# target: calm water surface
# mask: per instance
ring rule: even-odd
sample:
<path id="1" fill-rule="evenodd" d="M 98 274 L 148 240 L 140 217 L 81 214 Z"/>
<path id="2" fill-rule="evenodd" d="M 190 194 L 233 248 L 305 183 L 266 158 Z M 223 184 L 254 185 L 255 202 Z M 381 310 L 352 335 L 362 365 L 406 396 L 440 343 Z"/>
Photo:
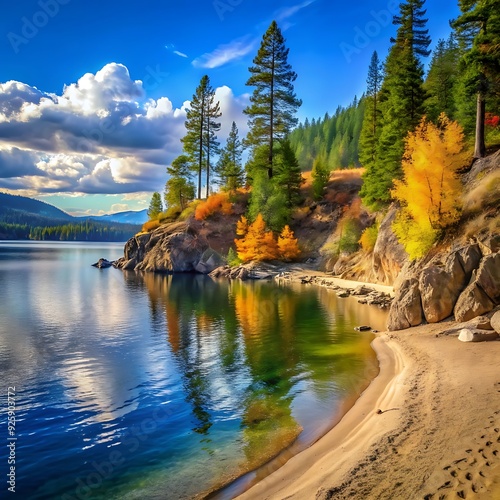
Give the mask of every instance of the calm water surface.
<path id="1" fill-rule="evenodd" d="M 354 299 L 338 299 L 330 290 L 303 286 L 281 286 L 271 283 L 216 282 L 205 276 L 165 276 L 96 269 L 89 266 L 100 257 L 115 259 L 122 255 L 123 245 L 31 242 L 0 242 L 0 439 L 7 441 L 7 390 L 10 385 L 16 388 L 16 491 L 20 499 L 171 499 L 194 498 L 262 465 L 293 442 L 299 448 L 311 443 L 330 428 L 342 401 L 360 391 L 377 372 L 377 363 L 370 346 L 371 334 L 354 332 L 354 326 L 367 323 L 381 330 L 386 315 L 368 306 L 359 307 Z M 7 447 L 0 447 L 0 477 L 7 475 Z M 5 478 L 0 486 L 0 498 L 8 494 Z M 234 487 L 218 497 L 230 497 L 237 491 Z"/>

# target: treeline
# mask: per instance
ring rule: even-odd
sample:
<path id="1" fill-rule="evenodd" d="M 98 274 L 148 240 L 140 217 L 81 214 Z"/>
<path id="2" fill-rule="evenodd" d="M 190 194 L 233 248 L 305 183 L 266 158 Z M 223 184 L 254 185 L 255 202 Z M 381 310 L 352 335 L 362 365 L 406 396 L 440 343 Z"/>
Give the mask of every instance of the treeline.
<path id="1" fill-rule="evenodd" d="M 29 235 L 29 239 L 36 240 L 65 241 L 90 241 L 117 242 L 126 241 L 139 231 L 139 226 L 127 224 L 115 224 L 111 225 L 105 224 L 101 224 L 94 222 L 87 221 L 80 223 L 71 223 L 58 226 L 40 227 L 34 227 L 30 229 Z"/>
<path id="2" fill-rule="evenodd" d="M 407 138 L 419 125 L 424 116 L 437 125 L 442 114 L 460 124 L 470 145 L 474 144 L 474 158 L 484 157 L 486 144 L 500 144 L 499 112 L 500 106 L 500 26 L 497 13 L 498 4 L 495 0 L 461 3 L 462 15 L 450 23 L 453 29 L 448 39 L 437 41 L 426 75 L 423 61 L 432 54 L 428 49 L 431 42 L 427 26 L 425 0 L 406 0 L 400 7 L 400 14 L 394 17 L 394 23 L 398 28 L 385 62 L 380 60 L 377 53 L 373 54 L 368 71 L 367 90 L 363 97 L 344 109 L 338 108 L 333 118 L 327 115 L 322 119 L 306 121 L 290 134 L 290 140 L 302 170 L 313 169 L 318 164 L 327 172 L 339 168 L 363 166 L 366 170 L 361 194 L 365 204 L 376 209 L 392 201 L 391 191 L 394 181 L 402 178 L 402 161 Z"/>
<path id="3" fill-rule="evenodd" d="M 353 103 L 346 107 L 339 106 L 332 117 L 327 112 L 323 118 L 309 120 L 307 119 L 296 128 L 290 135 L 290 142 L 295 152 L 300 166 L 303 171 L 311 170 L 314 162 L 317 158 L 331 171 L 340 168 L 355 168 L 360 166 L 359 153 L 359 142 L 365 111 L 365 97 L 358 100 L 355 96 Z"/>

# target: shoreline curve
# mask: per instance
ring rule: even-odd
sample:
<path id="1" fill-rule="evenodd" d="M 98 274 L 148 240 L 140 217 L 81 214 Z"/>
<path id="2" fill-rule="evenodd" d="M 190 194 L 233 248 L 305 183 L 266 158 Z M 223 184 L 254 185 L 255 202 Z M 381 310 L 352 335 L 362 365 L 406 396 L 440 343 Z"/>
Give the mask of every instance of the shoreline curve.
<path id="1" fill-rule="evenodd" d="M 455 336 L 441 334 L 451 326 L 448 322 L 421 326 L 404 331 L 379 334 L 372 344 L 380 364 L 380 372 L 336 426 L 308 448 L 293 457 L 280 468 L 238 496 L 238 500 L 315 499 L 352 499 L 395 498 L 436 500 L 440 498 L 455 498 L 500 499 L 500 341 L 466 344 L 458 341 Z"/>

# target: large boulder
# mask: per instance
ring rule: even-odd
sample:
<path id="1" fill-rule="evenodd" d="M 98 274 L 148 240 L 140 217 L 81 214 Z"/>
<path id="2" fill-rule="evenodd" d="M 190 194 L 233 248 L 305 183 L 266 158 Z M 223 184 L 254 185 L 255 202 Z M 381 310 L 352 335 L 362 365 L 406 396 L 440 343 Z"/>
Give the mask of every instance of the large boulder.
<path id="1" fill-rule="evenodd" d="M 485 292 L 478 286 L 476 282 L 472 282 L 461 294 L 454 308 L 455 319 L 460 322 L 467 321 L 492 310 L 494 306 L 494 304 Z"/>
<path id="2" fill-rule="evenodd" d="M 408 260 L 408 256 L 403 247 L 396 238 L 391 226 L 397 214 L 397 207 L 393 204 L 380 226 L 378 236 L 373 253 L 372 264 L 374 273 L 378 281 L 385 284 L 392 285 L 404 265 Z"/>
<path id="3" fill-rule="evenodd" d="M 470 281 L 473 271 L 479 267 L 482 257 L 482 253 L 479 244 L 472 244 L 474 245 L 469 245 L 460 249 L 457 252 L 459 260 L 465 273 L 466 285 Z"/>
<path id="4" fill-rule="evenodd" d="M 448 256 L 444 266 L 435 265 L 431 265 L 424 269 L 420 276 L 419 285 L 422 301 L 422 305 L 425 317 L 428 323 L 436 323 L 452 315 L 455 304 L 460 294 L 466 285 L 468 280 L 465 272 L 458 252 L 454 252 Z M 468 269 L 472 266 L 468 264 Z"/>
<path id="5" fill-rule="evenodd" d="M 496 253 L 487 256 L 482 260 L 476 275 L 476 282 L 482 289 L 495 305 L 500 304 L 500 253 Z"/>
<path id="6" fill-rule="evenodd" d="M 462 293 L 458 299 L 454 310 L 456 321 L 467 321 L 477 316 L 491 311 L 494 307 L 500 303 L 500 253 L 488 255 L 482 259 L 479 267 L 472 277 L 472 281 Z"/>
<path id="7" fill-rule="evenodd" d="M 408 278 L 402 282 L 401 286 L 397 291 L 389 313 L 387 327 L 390 331 L 406 329 L 411 327 L 420 325 L 423 320 L 423 313 L 418 279 L 412 278 Z"/>

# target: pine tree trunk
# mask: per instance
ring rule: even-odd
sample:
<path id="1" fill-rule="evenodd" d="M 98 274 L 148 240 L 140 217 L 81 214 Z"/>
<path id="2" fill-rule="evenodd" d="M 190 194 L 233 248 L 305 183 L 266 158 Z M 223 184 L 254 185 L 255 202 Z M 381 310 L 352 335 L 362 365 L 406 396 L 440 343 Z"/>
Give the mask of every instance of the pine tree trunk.
<path id="1" fill-rule="evenodd" d="M 482 158 L 486 155 L 485 138 L 485 100 L 483 94 L 478 91 L 477 98 L 476 130 L 474 158 Z"/>
<path id="2" fill-rule="evenodd" d="M 271 73 L 270 96 L 270 127 L 269 148 L 268 171 L 268 178 L 272 180 L 273 174 L 273 151 L 274 129 L 274 91 L 275 69 L 274 52 L 273 55 Z"/>

